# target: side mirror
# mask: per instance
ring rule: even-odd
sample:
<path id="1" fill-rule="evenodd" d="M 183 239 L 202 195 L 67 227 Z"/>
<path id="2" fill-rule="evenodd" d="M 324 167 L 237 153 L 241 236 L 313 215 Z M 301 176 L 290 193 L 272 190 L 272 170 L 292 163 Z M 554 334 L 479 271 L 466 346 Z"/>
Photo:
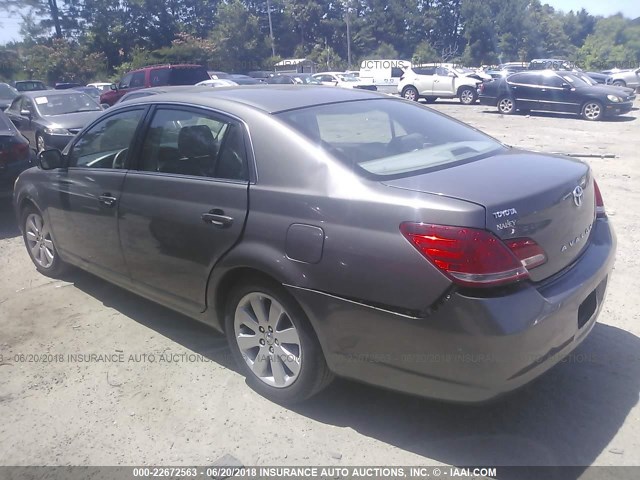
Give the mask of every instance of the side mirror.
<path id="1" fill-rule="evenodd" d="M 455 73 L 451 72 L 449 72 L 447 76 L 452 78 L 456 78 L 458 76 Z"/>
<path id="2" fill-rule="evenodd" d="M 102 103 L 100 104 L 103 109 L 106 109 L 110 107 L 110 105 L 106 103 Z"/>
<path id="3" fill-rule="evenodd" d="M 572 86 L 569 84 L 565 82 L 562 83 L 562 88 L 566 90 L 571 90 Z"/>
<path id="4" fill-rule="evenodd" d="M 109 86 L 110 90 L 112 90 L 117 91 L 118 89 L 116 84 L 112 84 Z"/>
<path id="5" fill-rule="evenodd" d="M 20 115 L 23 116 L 27 117 L 31 117 L 32 114 L 30 110 L 26 109 L 22 109 L 20 112 Z"/>
<path id="6" fill-rule="evenodd" d="M 59 168 L 63 168 L 66 166 L 63 155 L 59 150 L 55 149 L 51 149 L 40 152 L 37 157 L 37 163 L 39 167 L 43 170 L 51 170 Z"/>

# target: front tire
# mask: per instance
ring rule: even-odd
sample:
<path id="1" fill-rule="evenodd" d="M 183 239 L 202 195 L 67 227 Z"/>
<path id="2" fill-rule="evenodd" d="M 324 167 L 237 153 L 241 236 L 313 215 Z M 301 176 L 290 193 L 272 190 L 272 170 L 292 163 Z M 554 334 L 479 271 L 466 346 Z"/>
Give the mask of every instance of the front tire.
<path id="1" fill-rule="evenodd" d="M 68 268 L 67 264 L 61 260 L 53 240 L 50 227 L 41 212 L 34 207 L 28 207 L 23 210 L 21 219 L 22 223 L 23 239 L 29 255 L 37 270 L 44 275 L 51 277 L 56 278 L 63 274 Z"/>
<path id="2" fill-rule="evenodd" d="M 419 93 L 415 87 L 411 86 L 406 86 L 402 91 L 402 97 L 408 100 L 417 102 L 419 99 Z"/>
<path id="3" fill-rule="evenodd" d="M 333 375 L 328 368 L 319 343 L 308 319 L 299 305 L 281 286 L 265 281 L 258 281 L 237 287 L 230 295 L 225 312 L 225 331 L 232 354 L 251 387 L 260 394 L 278 403 L 289 404 L 302 401 L 316 394 L 331 382 Z"/>
<path id="4" fill-rule="evenodd" d="M 612 83 L 613 86 L 622 87 L 626 87 L 626 83 L 622 80 L 617 80 Z"/>
<path id="5" fill-rule="evenodd" d="M 604 115 L 603 105 L 596 101 L 589 101 L 583 106 L 582 113 L 583 118 L 590 121 L 598 121 L 602 119 Z"/>
<path id="6" fill-rule="evenodd" d="M 462 87 L 459 92 L 459 98 L 461 103 L 465 105 L 470 105 L 476 102 L 477 98 L 477 92 L 473 88 L 469 87 Z"/>
<path id="7" fill-rule="evenodd" d="M 510 97 L 506 96 L 500 98 L 497 103 L 497 107 L 499 112 L 506 115 L 510 115 L 515 113 L 516 109 L 515 100 Z"/>

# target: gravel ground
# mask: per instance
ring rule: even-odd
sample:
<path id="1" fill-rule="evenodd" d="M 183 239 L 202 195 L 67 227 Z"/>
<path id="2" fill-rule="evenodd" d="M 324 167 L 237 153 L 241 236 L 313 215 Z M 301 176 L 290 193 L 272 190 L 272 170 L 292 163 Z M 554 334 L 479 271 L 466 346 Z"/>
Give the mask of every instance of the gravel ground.
<path id="1" fill-rule="evenodd" d="M 509 144 L 536 150 L 594 155 L 613 154 L 616 158 L 589 158 L 618 234 L 619 252 L 605 307 L 591 336 L 569 358 L 533 384 L 495 404 L 470 407 L 438 403 L 340 380 L 307 403 L 288 409 L 269 402 L 250 390 L 236 371 L 222 337 L 202 325 L 78 270 L 60 282 L 39 275 L 31 265 L 8 205 L 0 209 L 0 465 L 131 465 L 142 464 L 209 465 L 227 453 L 246 465 L 582 465 L 640 465 L 640 322 L 639 314 L 640 268 L 636 245 L 640 244 L 640 125 L 638 109 L 614 121 L 592 123 L 569 116 L 545 114 L 507 117 L 497 114 L 493 107 L 463 106 L 453 101 L 435 103 L 434 108 L 464 121 Z"/>

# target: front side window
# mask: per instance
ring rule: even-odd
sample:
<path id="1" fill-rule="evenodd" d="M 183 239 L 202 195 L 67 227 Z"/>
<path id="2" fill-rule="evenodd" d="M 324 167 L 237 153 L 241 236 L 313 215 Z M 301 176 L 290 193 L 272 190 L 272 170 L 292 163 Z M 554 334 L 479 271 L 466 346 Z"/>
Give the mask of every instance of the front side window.
<path id="1" fill-rule="evenodd" d="M 152 87 L 157 86 L 164 86 L 169 84 L 169 68 L 157 68 L 152 70 L 150 76 L 150 83 Z"/>
<path id="2" fill-rule="evenodd" d="M 242 127 L 235 122 L 209 113 L 171 108 L 160 108 L 155 113 L 144 141 L 139 169 L 143 171 L 236 180 L 248 180 L 247 162 Z"/>
<path id="3" fill-rule="evenodd" d="M 128 74 L 123 77 L 119 84 L 118 88 L 123 89 L 129 88 L 133 74 Z"/>
<path id="4" fill-rule="evenodd" d="M 561 78 L 555 75 L 544 75 L 542 79 L 542 85 L 550 87 L 559 88 L 561 88 L 564 82 Z"/>
<path id="5" fill-rule="evenodd" d="M 135 88 L 144 87 L 145 85 L 145 73 L 143 72 L 137 72 L 132 75 L 132 76 L 130 84 L 130 88 Z"/>
<path id="6" fill-rule="evenodd" d="M 138 125 L 145 109 L 136 109 L 112 115 L 102 119 L 88 130 L 75 142 L 69 155 L 69 166 L 74 167 L 118 169 L 126 168 L 126 160 L 129 149 Z"/>
<path id="7" fill-rule="evenodd" d="M 392 99 L 347 102 L 318 106 L 283 112 L 276 115 L 341 161 L 365 176 L 377 178 L 408 176 L 427 171 L 433 168 L 442 168 L 462 162 L 474 161 L 507 148 L 497 141 L 467 126 L 419 105 L 411 104 Z"/>

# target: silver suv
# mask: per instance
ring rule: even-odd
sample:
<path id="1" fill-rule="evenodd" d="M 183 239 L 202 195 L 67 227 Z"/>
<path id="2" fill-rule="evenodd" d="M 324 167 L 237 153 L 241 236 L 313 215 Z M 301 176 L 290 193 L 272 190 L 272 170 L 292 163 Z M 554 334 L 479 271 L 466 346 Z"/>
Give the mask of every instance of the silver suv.
<path id="1" fill-rule="evenodd" d="M 406 99 L 416 101 L 423 97 L 429 103 L 433 103 L 438 98 L 453 98 L 458 97 L 463 104 L 474 104 L 477 99 L 477 86 L 482 82 L 478 79 L 462 75 L 444 66 L 431 66 L 429 67 L 414 67 L 406 69 L 398 85 L 398 93 Z"/>

